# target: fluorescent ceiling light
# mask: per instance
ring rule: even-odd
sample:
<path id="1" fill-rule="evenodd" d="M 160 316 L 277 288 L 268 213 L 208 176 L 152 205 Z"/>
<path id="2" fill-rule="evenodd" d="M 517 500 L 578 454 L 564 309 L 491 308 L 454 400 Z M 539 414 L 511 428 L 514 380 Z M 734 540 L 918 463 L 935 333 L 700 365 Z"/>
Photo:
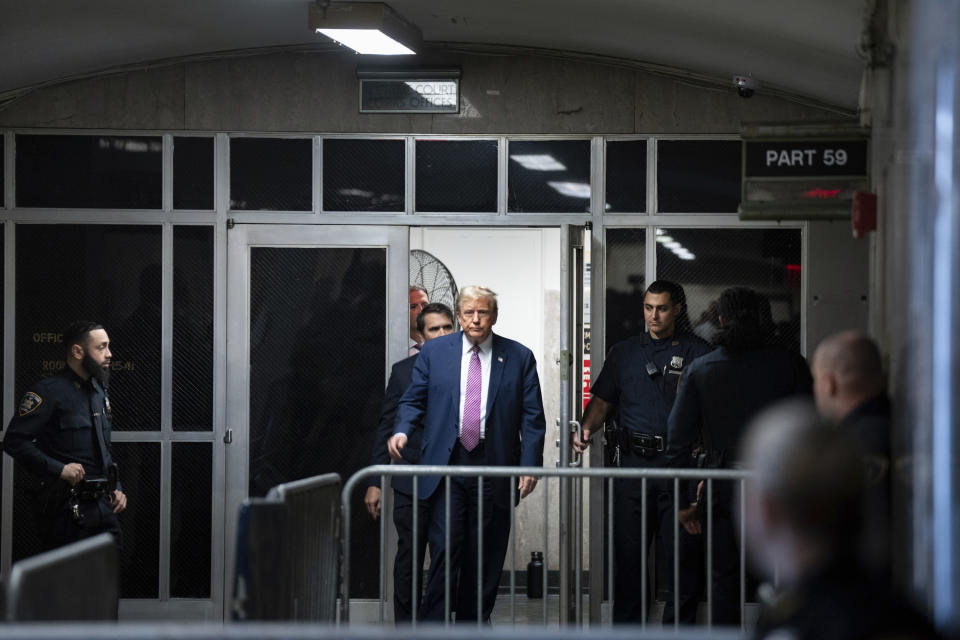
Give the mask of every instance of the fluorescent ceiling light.
<path id="1" fill-rule="evenodd" d="M 693 260 L 695 259 L 695 255 L 689 252 L 682 254 L 678 254 L 677 257 L 684 260 Z"/>
<path id="2" fill-rule="evenodd" d="M 316 32 L 325 35 L 333 40 L 350 48 L 361 54 L 380 55 L 415 55 L 414 51 L 378 30 L 368 29 L 316 29 Z"/>
<path id="3" fill-rule="evenodd" d="M 536 171 L 565 171 L 567 168 L 550 154 L 517 154 L 509 157 L 526 169 Z"/>
<path id="4" fill-rule="evenodd" d="M 676 241 L 671 240 L 662 243 L 666 248 L 671 249 L 678 249 L 682 248 L 682 244 Z"/>
<path id="5" fill-rule="evenodd" d="M 362 54 L 383 55 L 414 55 L 422 43 L 422 34 L 416 26 L 407 22 L 385 4 L 378 2 L 329 2 L 329 0 L 317 0 L 308 4 L 308 24 L 311 29 L 328 37 Z"/>
<path id="6" fill-rule="evenodd" d="M 656 238 L 656 241 L 661 243 L 665 243 L 673 241 L 672 237 L 667 235 L 660 235 L 660 231 L 658 230 L 658 234 Z"/>
<path id="7" fill-rule="evenodd" d="M 590 189 L 590 185 L 586 183 L 569 182 L 559 181 L 548 181 L 546 184 L 562 195 L 575 198 L 585 199 L 589 199 L 591 194 Z"/>

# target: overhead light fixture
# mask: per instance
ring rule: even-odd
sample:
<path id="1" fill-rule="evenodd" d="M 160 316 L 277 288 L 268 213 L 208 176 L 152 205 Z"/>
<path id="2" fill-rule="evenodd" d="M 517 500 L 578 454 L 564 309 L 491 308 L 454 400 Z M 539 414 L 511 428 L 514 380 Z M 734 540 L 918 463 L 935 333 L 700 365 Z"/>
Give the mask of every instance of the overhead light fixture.
<path id="1" fill-rule="evenodd" d="M 581 183 L 566 181 L 549 181 L 546 183 L 558 193 L 564 196 L 583 199 L 589 199 L 591 195 L 590 185 L 586 183 Z"/>
<path id="2" fill-rule="evenodd" d="M 515 154 L 510 156 L 511 159 L 519 164 L 525 169 L 535 171 L 565 171 L 566 167 L 559 161 L 550 154 Z"/>
<path id="3" fill-rule="evenodd" d="M 382 55 L 414 55 L 422 43 L 422 35 L 418 27 L 407 22 L 384 3 L 374 2 L 331 2 L 327 0 L 317 0 L 309 4 L 308 23 L 310 28 L 348 47 L 361 54 Z"/>

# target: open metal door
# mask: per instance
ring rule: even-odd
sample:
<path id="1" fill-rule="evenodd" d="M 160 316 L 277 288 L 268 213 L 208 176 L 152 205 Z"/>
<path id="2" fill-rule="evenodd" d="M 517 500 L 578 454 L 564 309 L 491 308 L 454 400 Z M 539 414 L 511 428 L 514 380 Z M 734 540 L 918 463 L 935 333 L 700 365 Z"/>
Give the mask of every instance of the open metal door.
<path id="1" fill-rule="evenodd" d="M 584 283 L 586 264 L 584 238 L 588 233 L 583 226 L 563 225 L 561 232 L 561 295 L 560 406 L 558 424 L 559 429 L 560 465 L 574 467 L 582 465 L 582 457 L 574 452 L 571 443 L 571 434 L 579 428 L 583 408 L 582 390 L 584 347 L 584 314 L 585 310 Z M 560 624 L 581 624 L 583 608 L 582 586 L 583 564 L 583 497 L 582 478 L 560 478 L 559 521 Z"/>

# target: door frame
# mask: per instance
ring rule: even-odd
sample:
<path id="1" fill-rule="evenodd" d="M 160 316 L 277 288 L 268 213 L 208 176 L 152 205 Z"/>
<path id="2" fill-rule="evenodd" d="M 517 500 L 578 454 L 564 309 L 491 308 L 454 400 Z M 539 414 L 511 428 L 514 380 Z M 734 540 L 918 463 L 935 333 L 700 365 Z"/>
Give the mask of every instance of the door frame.
<path id="1" fill-rule="evenodd" d="M 227 403 L 224 441 L 225 461 L 224 538 L 222 547 L 224 555 L 223 592 L 222 610 L 225 619 L 229 620 L 236 553 L 236 533 L 239 507 L 248 496 L 249 478 L 249 436 L 250 272 L 250 249 L 254 247 L 325 248 L 383 248 L 387 250 L 386 273 L 387 304 L 386 308 L 387 346 L 384 359 L 384 386 L 388 380 L 389 364 L 406 356 L 409 330 L 407 323 L 409 234 L 407 226 L 248 224 L 237 224 L 227 235 L 226 374 L 226 392 L 231 401 Z"/>

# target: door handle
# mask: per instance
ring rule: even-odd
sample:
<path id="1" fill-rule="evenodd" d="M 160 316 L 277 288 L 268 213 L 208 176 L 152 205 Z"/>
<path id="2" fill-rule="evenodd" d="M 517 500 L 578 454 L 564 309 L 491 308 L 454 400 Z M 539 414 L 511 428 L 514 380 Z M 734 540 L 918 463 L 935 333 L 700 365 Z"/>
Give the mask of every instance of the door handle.
<path id="1" fill-rule="evenodd" d="M 569 423 L 569 432 L 577 434 L 577 438 L 582 441 L 583 435 L 583 428 L 579 421 L 575 420 L 571 420 Z M 574 461 L 569 462 L 568 466 L 573 467 L 582 467 L 583 464 L 582 453 L 578 452 L 574 452 Z"/>

